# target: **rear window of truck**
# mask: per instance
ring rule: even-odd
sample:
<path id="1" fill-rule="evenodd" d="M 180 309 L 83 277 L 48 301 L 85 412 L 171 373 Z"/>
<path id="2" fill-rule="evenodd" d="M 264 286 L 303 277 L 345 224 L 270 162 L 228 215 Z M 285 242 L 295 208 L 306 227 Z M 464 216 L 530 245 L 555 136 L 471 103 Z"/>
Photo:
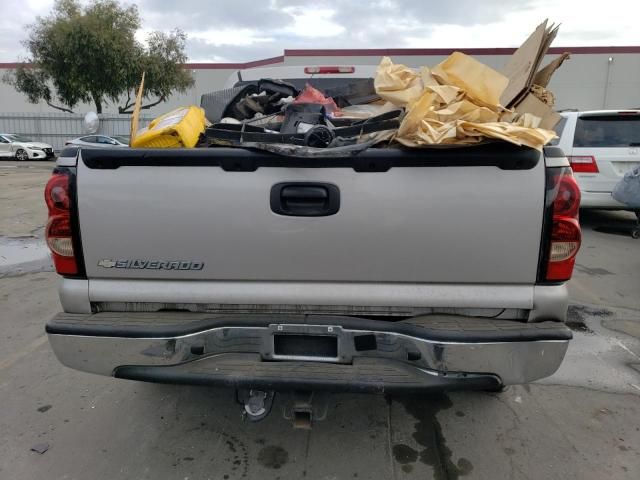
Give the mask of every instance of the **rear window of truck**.
<path id="1" fill-rule="evenodd" d="M 619 115 L 596 116 L 587 116 L 579 117 L 577 121 L 574 139 L 574 147 L 595 147 L 599 148 L 608 147 L 621 147 L 636 146 L 640 145 L 640 115 L 635 114 L 625 115 Z"/>

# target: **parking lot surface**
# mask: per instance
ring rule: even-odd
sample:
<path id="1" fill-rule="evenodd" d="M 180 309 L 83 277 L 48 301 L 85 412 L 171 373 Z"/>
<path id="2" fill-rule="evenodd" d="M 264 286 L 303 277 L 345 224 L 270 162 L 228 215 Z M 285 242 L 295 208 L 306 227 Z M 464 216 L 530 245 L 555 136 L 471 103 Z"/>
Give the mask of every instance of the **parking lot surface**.
<path id="1" fill-rule="evenodd" d="M 627 230 L 635 218 L 627 212 L 582 212 L 584 240 L 570 287 L 571 301 L 569 324 L 575 333 L 564 364 L 554 376 L 533 384 L 513 387 L 502 393 L 455 392 L 418 397 L 394 397 L 340 394 L 331 396 L 328 418 L 307 430 L 294 430 L 281 414 L 282 398 L 276 398 L 272 414 L 259 424 L 245 421 L 231 391 L 210 388 L 147 384 L 101 377 L 70 370 L 57 363 L 43 333 L 46 320 L 60 310 L 56 288 L 57 282 L 43 247 L 42 230 L 47 217 L 41 193 L 53 164 L 0 162 L 0 413 L 0 479 L 301 479 L 459 479 L 541 479 L 640 479 L 640 241 L 632 239 Z"/>

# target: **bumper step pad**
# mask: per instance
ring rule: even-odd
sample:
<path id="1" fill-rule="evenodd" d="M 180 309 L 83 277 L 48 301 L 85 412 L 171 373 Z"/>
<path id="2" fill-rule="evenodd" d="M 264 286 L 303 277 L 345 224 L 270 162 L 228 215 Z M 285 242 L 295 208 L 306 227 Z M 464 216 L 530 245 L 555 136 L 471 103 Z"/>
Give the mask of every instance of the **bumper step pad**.
<path id="1" fill-rule="evenodd" d="M 125 366 L 117 368 L 114 376 L 118 378 L 161 383 L 221 386 L 239 388 L 249 388 L 269 390 L 325 390 L 375 393 L 423 391 L 447 389 L 482 390 L 495 390 L 501 387 L 499 379 L 495 376 L 487 374 L 441 374 L 430 372 L 399 362 L 370 358 L 357 358 L 351 365 L 311 362 L 262 362 L 259 355 L 246 354 L 223 354 L 172 366 Z"/>

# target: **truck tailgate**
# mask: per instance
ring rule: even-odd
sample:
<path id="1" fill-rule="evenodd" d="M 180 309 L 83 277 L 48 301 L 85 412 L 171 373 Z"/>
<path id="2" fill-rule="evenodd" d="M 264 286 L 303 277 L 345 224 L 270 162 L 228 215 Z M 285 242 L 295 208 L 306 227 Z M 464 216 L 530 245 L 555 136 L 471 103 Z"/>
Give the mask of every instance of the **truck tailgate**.
<path id="1" fill-rule="evenodd" d="M 82 151 L 77 166 L 78 211 L 87 278 L 222 280 L 524 284 L 535 284 L 540 246 L 544 198 L 544 163 L 539 152 L 502 147 L 496 151 L 504 161 L 492 161 L 490 148 L 473 147 L 485 153 L 478 155 L 469 148 L 404 152 L 363 152 L 356 168 L 344 159 L 299 159 L 290 162 L 273 155 L 234 149 Z M 334 185 L 339 191 L 339 211 L 329 216 L 290 216 L 275 214 L 269 202 L 273 186 L 284 182 Z M 242 161 L 227 161 L 244 154 Z"/>

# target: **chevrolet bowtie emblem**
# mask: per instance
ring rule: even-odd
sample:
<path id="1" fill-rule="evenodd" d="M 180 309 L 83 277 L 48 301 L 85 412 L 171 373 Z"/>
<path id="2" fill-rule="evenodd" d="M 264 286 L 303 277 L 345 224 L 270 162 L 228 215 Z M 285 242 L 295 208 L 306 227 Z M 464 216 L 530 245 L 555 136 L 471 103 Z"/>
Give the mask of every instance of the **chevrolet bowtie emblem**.
<path id="1" fill-rule="evenodd" d="M 112 260 L 108 259 L 103 259 L 98 262 L 98 266 L 106 268 L 111 268 L 115 267 L 116 264 L 117 263 Z"/>

